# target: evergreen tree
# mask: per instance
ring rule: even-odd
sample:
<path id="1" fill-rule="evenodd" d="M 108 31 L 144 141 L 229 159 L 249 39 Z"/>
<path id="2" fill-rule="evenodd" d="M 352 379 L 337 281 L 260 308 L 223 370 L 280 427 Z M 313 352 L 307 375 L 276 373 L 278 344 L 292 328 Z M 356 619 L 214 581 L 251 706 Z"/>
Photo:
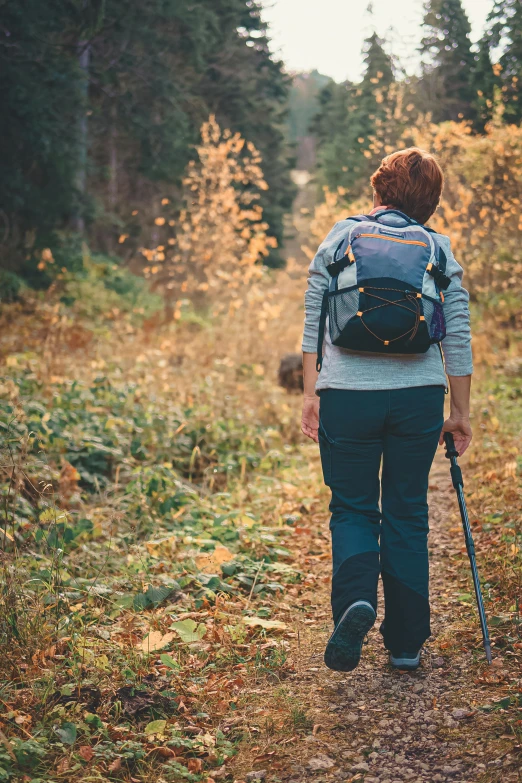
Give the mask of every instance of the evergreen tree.
<path id="1" fill-rule="evenodd" d="M 384 137 L 389 135 L 389 121 L 393 114 L 394 98 L 392 90 L 395 84 L 393 65 L 390 57 L 384 49 L 383 42 L 374 32 L 365 42 L 364 51 L 365 72 L 362 81 L 356 85 L 348 83 L 341 85 L 331 84 L 324 88 L 320 97 L 321 110 L 313 126 L 319 141 L 318 159 L 324 181 L 332 188 L 343 187 L 352 195 L 359 195 L 361 185 L 368 177 L 384 154 L 386 143 Z"/>
<path id="2" fill-rule="evenodd" d="M 287 145 L 287 128 L 288 98 L 292 79 L 283 73 L 283 63 L 272 57 L 266 26 L 261 19 L 261 4 L 255 0 L 217 0 L 220 3 L 240 5 L 240 14 L 218 13 L 217 39 L 219 44 L 209 58 L 209 62 L 201 88 L 208 101 L 207 105 L 216 116 L 221 126 L 238 130 L 245 139 L 252 141 L 261 154 L 263 174 L 269 188 L 260 202 L 271 233 L 278 241 L 280 247 L 283 243 L 283 216 L 291 207 L 295 191 L 289 175 L 294 162 Z M 277 250 L 267 260 L 268 265 L 278 266 L 283 262 Z M 214 8 L 216 0 L 207 0 Z"/>
<path id="3" fill-rule="evenodd" d="M 133 234 L 133 248 L 148 243 L 147 228 L 153 223 L 159 199 L 167 194 L 173 203 L 180 199 L 182 175 L 198 140 L 200 127 L 212 112 L 221 124 L 254 143 L 263 155 L 264 174 L 271 189 L 262 203 L 272 232 L 282 245 L 283 215 L 291 204 L 293 193 L 285 126 L 289 78 L 284 75 L 281 63 L 273 59 L 256 0 L 86 0 L 29 0 L 25 3 L 9 0 L 2 3 L 2 30 L 0 53 L 2 112 L 0 122 L 4 153 L 0 161 L 0 207 L 3 223 L 8 225 L 10 242 L 3 245 L 3 264 L 27 257 L 37 277 L 37 246 L 56 248 L 56 237 L 72 229 L 84 231 L 93 250 L 115 251 L 120 233 Z M 140 214 L 129 223 L 131 210 Z M 35 247 L 28 254 L 28 241 Z"/>
<path id="4" fill-rule="evenodd" d="M 391 58 L 384 49 L 384 41 L 374 32 L 365 42 L 363 50 L 364 55 L 365 71 L 362 83 L 362 88 L 368 93 L 374 94 L 374 86 L 378 84 L 380 88 L 389 86 L 394 80 L 393 64 Z"/>
<path id="5" fill-rule="evenodd" d="M 491 60 L 490 49 L 488 38 L 484 36 L 478 46 L 478 51 L 475 58 L 474 79 L 475 87 L 477 96 L 476 103 L 477 114 L 474 126 L 477 132 L 483 133 L 486 125 L 492 119 L 495 97 L 495 87 L 496 81 Z"/>
<path id="6" fill-rule="evenodd" d="M 79 83 L 79 69 L 75 51 L 79 22 L 74 6 L 65 0 L 42 3 L 37 0 L 23 4 L 13 1 L 2 4 L 2 33 L 0 41 L 0 99 L 2 106 L 0 117 L 0 136 L 2 140 L 2 154 L 0 158 L 0 207 L 5 231 L 2 244 L 4 264 L 13 265 L 13 258 L 24 267 L 23 271 L 30 279 L 37 278 L 36 263 L 25 263 L 31 255 L 37 229 L 44 246 L 49 242 L 55 229 L 66 224 L 78 208 L 80 202 L 76 184 L 78 153 L 78 140 L 74 129 L 84 108 Z M 20 252 L 13 255 L 14 247 Z"/>
<path id="7" fill-rule="evenodd" d="M 426 106 L 432 113 L 434 122 L 464 119 L 474 120 L 476 116 L 476 91 L 474 81 L 475 58 L 471 48 L 470 34 L 471 28 L 461 0 L 429 0 L 425 6 L 424 27 L 426 32 L 421 42 L 420 50 L 423 57 L 423 92 Z"/>
<path id="8" fill-rule="evenodd" d="M 317 138 L 318 152 L 317 159 L 322 181 L 331 188 L 336 188 L 347 184 L 348 163 L 360 152 L 355 147 L 351 132 L 348 139 L 350 109 L 354 86 L 349 81 L 341 84 L 332 81 L 321 90 L 319 97 L 319 110 L 311 125 L 312 131 Z"/>
<path id="9" fill-rule="evenodd" d="M 175 186 L 179 181 L 198 139 L 200 126 L 212 112 L 222 127 L 227 127 L 253 142 L 263 157 L 263 170 L 269 190 L 261 203 L 272 234 L 283 244 L 283 215 L 290 208 L 294 192 L 289 174 L 291 166 L 284 127 L 290 81 L 283 73 L 282 64 L 272 58 L 265 26 L 262 22 L 258 5 L 247 0 L 197 0 L 198 14 L 193 13 L 194 0 L 150 0 L 145 6 L 138 0 L 111 0 L 108 4 L 105 29 L 93 45 L 93 67 L 97 76 L 92 92 L 98 107 L 98 123 L 92 125 L 97 137 L 98 165 L 91 178 L 92 182 L 106 182 L 104 201 L 108 201 L 114 224 L 113 245 L 120 231 L 121 207 L 129 214 L 128 201 L 142 199 L 157 191 L 153 183 L 162 183 L 176 198 Z M 281 263 L 280 255 L 275 251 L 267 261 L 272 264 Z M 103 177 L 104 167 L 110 176 Z"/>
<path id="10" fill-rule="evenodd" d="M 358 129 L 363 136 L 369 136 L 375 133 L 378 125 L 384 121 L 389 105 L 389 95 L 390 87 L 395 81 L 391 58 L 385 51 L 383 47 L 383 41 L 374 33 L 365 41 L 364 54 L 365 71 L 363 79 L 356 92 Z"/>
<path id="11" fill-rule="evenodd" d="M 145 220 L 156 207 L 154 203 L 161 189 L 176 199 L 179 183 L 198 138 L 199 128 L 210 112 L 200 86 L 208 61 L 208 52 L 217 45 L 217 16 L 208 0 L 198 0 L 198 13 L 192 13 L 188 0 L 149 0 L 145 5 L 136 0 L 108 0 L 105 6 L 104 25 L 91 42 L 90 84 L 89 98 L 92 110 L 89 126 L 90 152 L 89 192 L 94 195 L 105 216 L 103 231 L 96 231 L 93 224 L 90 231 L 104 251 L 112 251 L 122 230 L 128 231 L 125 222 L 133 209 L 143 210 L 144 204 L 150 203 L 149 211 L 145 208 Z M 229 0 L 238 6 L 240 0 Z"/>
<path id="12" fill-rule="evenodd" d="M 490 25 L 490 45 L 494 47 L 500 47 L 502 53 L 499 60 L 500 69 L 499 80 L 501 87 L 502 100 L 504 104 L 504 118 L 506 122 L 519 124 L 522 120 L 522 5 L 521 0 L 496 0 L 494 7 L 489 17 Z"/>

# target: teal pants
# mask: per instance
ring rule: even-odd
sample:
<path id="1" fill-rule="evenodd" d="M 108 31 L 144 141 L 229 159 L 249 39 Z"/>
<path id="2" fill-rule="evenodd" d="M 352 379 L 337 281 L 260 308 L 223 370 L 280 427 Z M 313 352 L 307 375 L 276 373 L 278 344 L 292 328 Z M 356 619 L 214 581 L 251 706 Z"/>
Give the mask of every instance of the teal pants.
<path id="1" fill-rule="evenodd" d="M 443 423 L 444 386 L 428 386 L 402 389 L 368 391 L 327 389 L 320 392 L 320 415 L 319 438 L 324 480 L 332 492 L 330 525 L 333 552 L 332 609 L 335 623 L 353 601 L 368 600 L 377 611 L 377 584 L 381 573 L 385 600 L 385 614 L 381 629 L 386 648 L 396 653 L 417 651 L 430 635 L 428 540 L 428 478 Z"/>

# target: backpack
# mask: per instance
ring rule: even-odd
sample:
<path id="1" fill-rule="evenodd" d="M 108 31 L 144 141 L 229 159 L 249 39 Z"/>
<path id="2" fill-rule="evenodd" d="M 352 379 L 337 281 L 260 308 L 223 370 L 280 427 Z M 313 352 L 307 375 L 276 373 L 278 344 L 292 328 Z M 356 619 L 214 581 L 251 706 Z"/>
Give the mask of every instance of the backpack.
<path id="1" fill-rule="evenodd" d="M 331 277 L 329 288 L 324 294 L 319 327 L 317 370 L 321 369 L 324 334 L 327 318 L 332 345 L 354 351 L 399 354 L 418 354 L 426 352 L 432 344 L 440 343 L 447 333 L 443 310 L 444 292 L 451 282 L 446 275 L 446 254 L 433 238 L 434 232 L 413 220 L 398 210 L 389 209 L 374 216 L 358 215 L 347 219 L 357 222 L 337 247 L 332 264 L 326 267 Z M 402 227 L 390 226 L 382 222 L 380 218 L 391 213 L 399 214 L 408 224 Z"/>

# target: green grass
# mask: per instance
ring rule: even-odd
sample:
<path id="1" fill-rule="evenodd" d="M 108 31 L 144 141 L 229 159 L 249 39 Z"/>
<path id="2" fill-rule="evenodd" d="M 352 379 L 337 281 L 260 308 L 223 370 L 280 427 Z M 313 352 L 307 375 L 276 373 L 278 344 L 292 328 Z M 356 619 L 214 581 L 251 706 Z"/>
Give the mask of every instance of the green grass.
<path id="1" fill-rule="evenodd" d="M 141 780 L 155 779 L 159 760 L 165 781 L 200 781 L 232 754 L 239 738 L 226 725 L 226 714 L 233 714 L 237 700 L 233 684 L 218 687 L 214 696 L 206 696 L 214 680 L 232 680 L 231 671 L 250 671 L 257 677 L 271 676 L 285 667 L 285 649 L 260 649 L 251 640 L 267 636 L 265 630 L 244 625 L 241 618 L 258 615 L 265 620 L 286 587 L 302 580 L 288 545 L 293 531 L 275 511 L 279 504 L 281 476 L 293 471 L 301 458 L 294 444 L 283 445 L 283 428 L 230 413 L 244 405 L 240 399 L 225 399 L 220 410 L 204 385 L 183 399 L 162 391 L 149 394 L 137 383 L 123 382 L 117 371 L 91 380 L 41 382 L 27 360 L 0 384 L 1 477 L 0 506 L 5 552 L 0 573 L 0 635 L 3 717 L 16 761 L 6 752 L 0 759 L 0 780 L 15 780 L 23 773 L 50 782 L 55 774 L 75 779 L 103 780 L 133 775 Z M 146 695 L 144 708 L 133 714 L 121 695 L 134 688 Z M 141 649 L 142 639 L 155 633 L 168 639 L 164 648 L 148 654 Z M 223 562 L 207 567 L 216 547 L 227 556 Z M 166 721 L 158 738 L 151 734 L 151 722 Z M 196 623 L 184 615 L 198 612 Z"/>

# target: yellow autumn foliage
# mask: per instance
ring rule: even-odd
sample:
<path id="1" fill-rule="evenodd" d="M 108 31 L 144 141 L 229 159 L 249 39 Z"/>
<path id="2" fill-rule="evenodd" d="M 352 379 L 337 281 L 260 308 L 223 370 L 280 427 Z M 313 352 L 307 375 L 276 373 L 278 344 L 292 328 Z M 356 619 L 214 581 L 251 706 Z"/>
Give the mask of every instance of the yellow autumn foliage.
<path id="1" fill-rule="evenodd" d="M 522 294 L 522 217 L 521 210 L 522 188 L 522 127 L 493 123 L 488 126 L 484 135 L 472 134 L 467 124 L 450 122 L 441 125 L 425 124 L 409 129 L 412 143 L 436 154 L 445 172 L 445 185 L 441 205 L 429 223 L 437 231 L 451 236 L 453 252 L 466 271 L 466 283 L 472 297 L 486 303 L 490 297 Z"/>
<path id="2" fill-rule="evenodd" d="M 268 187 L 263 177 L 260 154 L 252 143 L 246 141 L 237 133 L 221 129 L 212 115 L 201 127 L 201 143 L 196 147 L 197 159 L 189 163 L 183 183 L 184 200 L 181 212 L 167 221 L 163 215 L 155 218 L 155 225 L 162 228 L 160 243 L 153 249 L 142 248 L 141 252 L 148 262 L 144 273 L 154 278 L 154 288 L 162 290 L 168 300 L 178 297 L 224 303 L 238 298 L 240 289 L 250 286 L 262 276 L 262 267 L 258 262 L 269 254 L 270 249 L 276 246 L 276 240 L 268 235 L 268 225 L 263 219 L 263 211 L 258 202 L 260 193 Z M 169 202 L 165 198 L 161 203 L 166 207 Z"/>
<path id="3" fill-rule="evenodd" d="M 444 170 L 445 184 L 441 204 L 429 223 L 432 228 L 451 237 L 454 255 L 465 269 L 467 286 L 473 299 L 485 304 L 503 307 L 506 315 L 510 318 L 522 291 L 522 127 L 493 123 L 488 126 L 484 135 L 473 134 L 466 123 L 449 122 L 437 125 L 425 120 L 408 129 L 401 142 L 404 146 L 415 145 L 436 154 Z M 367 192 L 355 202 L 347 204 L 342 191 L 332 192 L 326 189 L 324 201 L 317 206 L 311 225 L 310 256 L 316 243 L 322 240 L 335 221 L 345 218 L 349 215 L 367 211 L 371 203 L 371 191 L 369 183 Z"/>

